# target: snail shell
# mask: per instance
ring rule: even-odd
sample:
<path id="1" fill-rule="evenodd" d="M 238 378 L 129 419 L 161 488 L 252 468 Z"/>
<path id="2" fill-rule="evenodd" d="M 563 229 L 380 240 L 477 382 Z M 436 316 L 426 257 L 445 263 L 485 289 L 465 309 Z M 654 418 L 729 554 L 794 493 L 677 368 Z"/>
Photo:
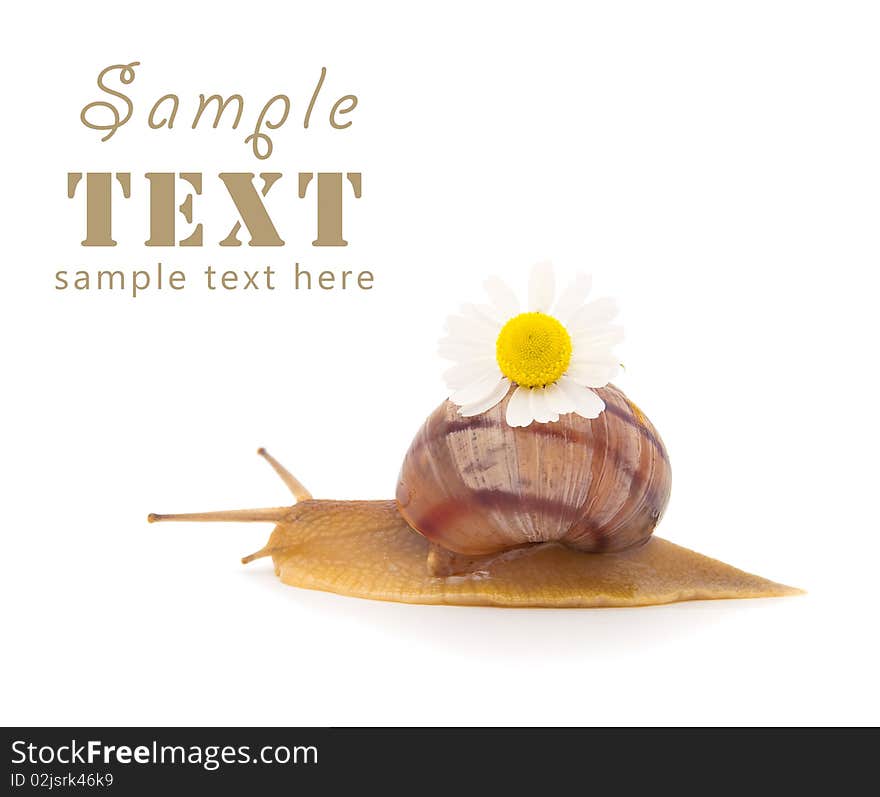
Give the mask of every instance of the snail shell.
<path id="1" fill-rule="evenodd" d="M 434 543 L 457 553 L 479 556 L 535 543 L 556 542 L 587 553 L 620 551 L 646 542 L 659 522 L 668 501 L 671 485 L 669 458 L 659 434 L 642 412 L 615 386 L 597 389 L 607 408 L 594 420 L 571 413 L 561 416 L 558 422 L 515 428 L 506 424 L 505 413 L 510 394 L 490 411 L 474 417 L 462 417 L 448 400 L 429 416 L 414 439 L 403 462 L 397 490 L 398 509 L 409 525 Z"/>

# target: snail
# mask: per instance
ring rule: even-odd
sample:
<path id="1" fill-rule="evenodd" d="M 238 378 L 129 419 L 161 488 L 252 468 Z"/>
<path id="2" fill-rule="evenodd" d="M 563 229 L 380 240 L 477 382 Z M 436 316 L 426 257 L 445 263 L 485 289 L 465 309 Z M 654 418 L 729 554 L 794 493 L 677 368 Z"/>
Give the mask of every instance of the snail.
<path id="1" fill-rule="evenodd" d="M 607 306 L 586 306 L 595 324 L 587 337 L 576 338 L 577 316 L 567 326 L 540 310 L 514 315 L 495 335 L 500 322 L 480 324 L 478 317 L 489 318 L 485 310 L 472 310 L 465 328 L 484 331 L 484 339 L 496 342 L 498 369 L 479 353 L 474 363 L 460 361 L 451 374 L 453 393 L 422 423 L 403 459 L 394 499 L 373 501 L 316 500 L 265 448 L 259 450 L 297 499 L 293 506 L 182 514 L 150 514 L 149 522 L 173 520 L 271 522 L 276 524 L 265 547 L 241 560 L 246 563 L 271 555 L 276 573 L 285 584 L 359 597 L 410 603 L 542 607 L 639 606 L 694 599 L 772 597 L 796 594 L 801 591 L 745 572 L 654 536 L 670 496 L 671 472 L 668 454 L 660 435 L 645 414 L 606 378 L 614 370 L 600 343 L 614 338 L 606 325 Z"/>
<path id="2" fill-rule="evenodd" d="M 273 466 L 298 501 L 291 507 L 149 516 L 151 522 L 171 520 L 269 522 L 277 524 L 265 547 L 241 560 L 246 563 L 271 555 L 277 574 L 285 584 L 359 597 L 411 603 L 551 607 L 638 606 L 694 599 L 768 597 L 797 594 L 799 590 L 755 576 L 653 536 L 670 494 L 671 474 L 666 448 L 649 419 L 616 388 L 611 386 L 598 390 L 607 407 L 598 419 L 587 420 L 573 414 L 556 424 L 536 430 L 505 426 L 502 416 L 510 397 L 484 415 L 462 419 L 448 400 L 438 407 L 422 425 L 403 460 L 396 499 L 371 501 L 315 500 L 302 484 L 263 448 L 257 452 Z"/>

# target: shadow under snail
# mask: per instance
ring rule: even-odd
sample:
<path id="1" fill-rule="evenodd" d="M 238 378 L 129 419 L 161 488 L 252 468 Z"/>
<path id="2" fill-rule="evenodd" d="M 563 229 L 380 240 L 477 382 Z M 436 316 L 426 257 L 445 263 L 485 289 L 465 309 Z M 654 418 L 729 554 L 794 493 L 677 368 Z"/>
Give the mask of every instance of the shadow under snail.
<path id="1" fill-rule="evenodd" d="M 487 412 L 464 418 L 448 399 L 429 416 L 415 437 L 403 461 L 395 499 L 374 501 L 315 500 L 300 482 L 263 449 L 259 451 L 282 478 L 298 501 L 291 507 L 149 516 L 150 522 L 174 520 L 272 522 L 276 525 L 265 547 L 241 560 L 245 563 L 271 555 L 277 574 L 285 584 L 364 598 L 424 604 L 490 605 L 512 607 L 595 607 L 652 605 L 692 599 L 772 597 L 798 594 L 800 590 L 760 578 L 653 536 L 671 494 L 671 470 L 665 446 L 650 420 L 618 389 L 610 384 L 595 391 L 605 403 L 605 411 L 592 420 L 570 412 L 553 423 L 514 428 L 503 421 L 512 392 Z"/>

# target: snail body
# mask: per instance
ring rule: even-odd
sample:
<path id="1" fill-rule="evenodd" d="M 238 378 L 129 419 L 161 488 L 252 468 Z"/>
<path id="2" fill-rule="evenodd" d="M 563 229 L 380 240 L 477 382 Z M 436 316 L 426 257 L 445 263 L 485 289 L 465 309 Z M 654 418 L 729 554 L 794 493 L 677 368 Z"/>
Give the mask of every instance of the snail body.
<path id="1" fill-rule="evenodd" d="M 270 462 L 298 500 L 293 507 L 150 516 L 150 522 L 169 520 L 275 522 L 268 544 L 242 561 L 272 556 L 277 574 L 287 584 L 360 597 L 412 603 L 548 607 L 635 606 L 705 598 L 766 597 L 793 594 L 799 591 L 755 576 L 653 536 L 668 501 L 671 483 L 669 459 L 661 438 L 646 416 L 618 389 L 611 385 L 596 391 L 605 403 L 605 411 L 592 420 L 570 412 L 554 423 L 512 428 L 502 421 L 509 396 L 490 412 L 463 418 L 447 400 L 430 415 L 416 435 L 402 465 L 395 499 L 380 501 L 315 500 L 297 479 L 262 449 L 258 452 Z"/>

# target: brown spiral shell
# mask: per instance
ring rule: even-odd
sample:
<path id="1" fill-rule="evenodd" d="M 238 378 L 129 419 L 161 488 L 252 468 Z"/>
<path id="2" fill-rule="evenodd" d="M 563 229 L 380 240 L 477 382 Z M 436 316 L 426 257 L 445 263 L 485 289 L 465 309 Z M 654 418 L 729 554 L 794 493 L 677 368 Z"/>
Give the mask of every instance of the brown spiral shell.
<path id="1" fill-rule="evenodd" d="M 592 552 L 618 551 L 647 541 L 661 517 L 670 495 L 671 473 L 667 452 L 654 426 L 620 390 L 611 385 L 597 390 L 607 406 L 597 419 L 586 419 L 574 413 L 562 415 L 558 422 L 515 428 L 506 425 L 505 414 L 510 395 L 485 414 L 462 418 L 455 405 L 447 400 L 430 415 L 413 440 L 402 465 L 397 492 L 398 509 L 411 527 L 442 547 L 458 553 L 474 555 L 493 553 L 531 543 L 556 541 L 576 549 Z"/>

